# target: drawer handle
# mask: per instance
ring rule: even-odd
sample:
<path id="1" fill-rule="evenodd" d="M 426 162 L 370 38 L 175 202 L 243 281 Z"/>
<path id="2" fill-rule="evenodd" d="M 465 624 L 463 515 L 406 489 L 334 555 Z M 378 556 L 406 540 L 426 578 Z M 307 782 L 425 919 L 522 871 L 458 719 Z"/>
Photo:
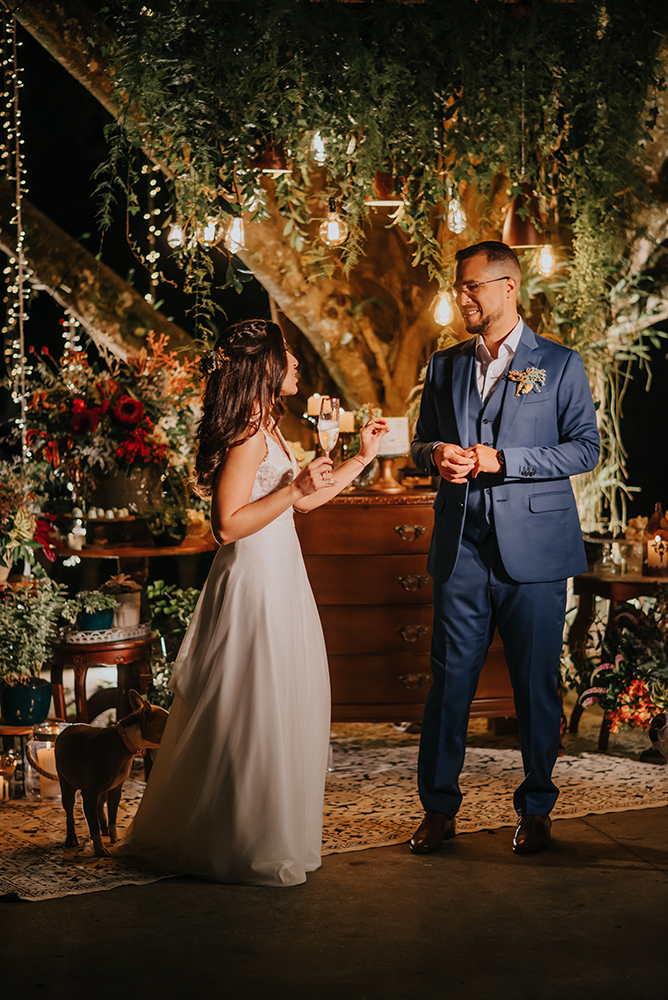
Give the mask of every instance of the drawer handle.
<path id="1" fill-rule="evenodd" d="M 407 592 L 414 592 L 420 589 L 428 583 L 429 577 L 426 575 L 421 575 L 407 574 L 409 575 L 399 576 L 397 580 Z"/>
<path id="2" fill-rule="evenodd" d="M 419 673 L 418 674 L 412 673 L 411 674 L 401 675 L 397 677 L 397 680 L 403 684 L 407 689 L 416 689 L 424 685 L 429 680 L 429 676 L 427 674 Z"/>
<path id="3" fill-rule="evenodd" d="M 396 632 L 407 642 L 414 642 L 421 638 L 428 630 L 428 626 L 420 625 L 415 626 L 411 625 L 405 625 L 396 627 Z"/>
<path id="4" fill-rule="evenodd" d="M 395 532 L 404 540 L 414 540 L 420 537 L 428 529 L 423 525 L 418 525 L 405 524 L 401 525 L 395 525 L 394 528 Z"/>

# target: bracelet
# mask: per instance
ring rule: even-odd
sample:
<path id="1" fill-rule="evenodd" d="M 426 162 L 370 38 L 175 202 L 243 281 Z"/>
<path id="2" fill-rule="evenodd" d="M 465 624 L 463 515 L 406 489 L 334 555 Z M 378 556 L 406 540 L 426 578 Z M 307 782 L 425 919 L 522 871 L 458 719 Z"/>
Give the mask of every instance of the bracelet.
<path id="1" fill-rule="evenodd" d="M 356 461 L 358 462 L 364 467 L 366 467 L 367 463 L 356 455 L 351 457 Z"/>

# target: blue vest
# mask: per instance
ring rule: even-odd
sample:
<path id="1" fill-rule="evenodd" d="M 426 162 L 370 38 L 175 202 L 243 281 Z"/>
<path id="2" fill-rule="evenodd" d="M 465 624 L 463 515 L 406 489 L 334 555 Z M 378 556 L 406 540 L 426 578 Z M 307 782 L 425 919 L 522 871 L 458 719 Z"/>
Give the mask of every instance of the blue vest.
<path id="1" fill-rule="evenodd" d="M 474 361 L 468 400 L 469 445 L 478 443 L 496 447 L 497 436 L 508 380 L 504 378 L 497 385 L 495 389 L 483 404 L 477 385 L 476 366 Z M 493 528 L 493 518 L 491 498 L 491 487 L 503 482 L 503 474 L 480 473 L 475 479 L 470 479 L 463 536 L 469 541 L 479 545 Z"/>

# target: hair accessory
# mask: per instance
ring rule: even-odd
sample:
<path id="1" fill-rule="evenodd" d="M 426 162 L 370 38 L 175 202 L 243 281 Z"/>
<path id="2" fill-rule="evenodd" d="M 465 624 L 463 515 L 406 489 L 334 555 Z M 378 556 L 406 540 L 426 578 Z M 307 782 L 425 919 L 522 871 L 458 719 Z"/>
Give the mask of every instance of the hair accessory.
<path id="1" fill-rule="evenodd" d="M 227 363 L 229 363 L 230 358 L 220 346 L 214 349 L 206 352 L 201 356 L 199 363 L 199 370 L 202 375 L 208 375 L 220 369 Z"/>

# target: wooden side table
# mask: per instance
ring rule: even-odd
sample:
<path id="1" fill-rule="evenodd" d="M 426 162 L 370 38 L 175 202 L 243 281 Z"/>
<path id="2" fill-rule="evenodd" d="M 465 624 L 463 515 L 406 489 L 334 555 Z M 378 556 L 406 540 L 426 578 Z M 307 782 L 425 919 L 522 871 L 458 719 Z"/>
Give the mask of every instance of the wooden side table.
<path id="1" fill-rule="evenodd" d="M 569 631 L 568 642 L 571 655 L 578 667 L 584 667 L 587 658 L 586 653 L 589 632 L 595 616 L 595 601 L 597 597 L 609 600 L 611 610 L 617 605 L 631 599 L 653 595 L 658 585 L 668 582 L 667 577 L 647 576 L 636 573 L 626 573 L 615 576 L 602 576 L 590 570 L 574 578 L 574 592 L 578 599 L 578 611 Z M 608 717 L 604 714 L 599 735 L 598 748 L 603 752 L 607 750 L 609 737 Z M 573 711 L 569 725 L 569 732 L 577 733 L 579 721 L 584 710 L 578 702 Z"/>
<path id="2" fill-rule="evenodd" d="M 64 668 L 73 669 L 76 713 L 76 721 L 86 723 L 110 707 L 116 707 L 117 720 L 131 712 L 128 694 L 131 687 L 145 693 L 151 678 L 150 665 L 153 641 L 157 638 L 154 632 L 136 638 L 89 643 L 57 642 L 53 643 L 51 659 L 47 665 L 50 669 L 55 716 L 64 719 L 66 715 L 62 677 Z M 117 670 L 117 689 L 103 690 L 93 695 L 89 700 L 86 696 L 86 676 L 91 666 L 115 666 Z"/>

